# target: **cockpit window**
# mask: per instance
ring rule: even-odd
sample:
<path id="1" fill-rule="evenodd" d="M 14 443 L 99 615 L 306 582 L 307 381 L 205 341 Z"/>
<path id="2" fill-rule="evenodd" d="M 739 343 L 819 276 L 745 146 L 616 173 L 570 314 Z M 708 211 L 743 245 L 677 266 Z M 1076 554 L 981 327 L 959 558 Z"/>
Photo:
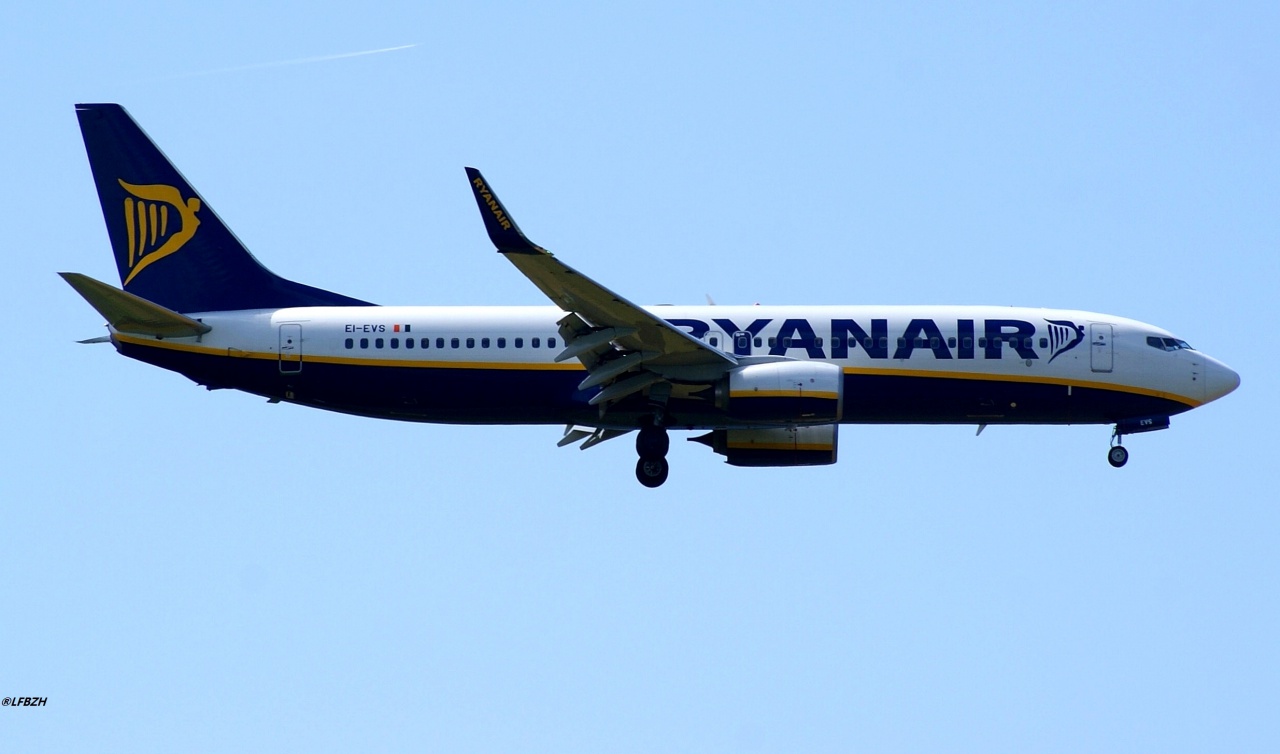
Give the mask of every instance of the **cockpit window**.
<path id="1" fill-rule="evenodd" d="M 1148 336 L 1146 340 L 1149 346 L 1165 351 L 1190 350 L 1195 350 L 1185 341 L 1168 337 Z"/>

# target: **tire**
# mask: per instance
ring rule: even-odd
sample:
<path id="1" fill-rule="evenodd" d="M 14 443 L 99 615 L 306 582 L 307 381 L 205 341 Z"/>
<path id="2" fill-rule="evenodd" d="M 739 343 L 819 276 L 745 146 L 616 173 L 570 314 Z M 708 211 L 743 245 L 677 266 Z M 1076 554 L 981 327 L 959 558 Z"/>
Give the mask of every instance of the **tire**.
<path id="1" fill-rule="evenodd" d="M 1117 445 L 1112 447 L 1108 452 L 1107 458 L 1110 465 L 1116 468 L 1122 467 L 1127 463 L 1129 455 L 1128 451 L 1122 446 Z"/>
<path id="2" fill-rule="evenodd" d="M 662 458 L 646 460 L 642 458 L 637 461 L 636 470 L 636 477 L 643 486 L 650 488 L 655 488 L 660 486 L 667 480 L 669 472 L 669 466 L 666 460 Z"/>
<path id="3" fill-rule="evenodd" d="M 656 460 L 665 458 L 669 450 L 670 440 L 668 433 L 664 428 L 646 427 L 639 430 L 636 440 L 636 450 L 641 459 Z"/>

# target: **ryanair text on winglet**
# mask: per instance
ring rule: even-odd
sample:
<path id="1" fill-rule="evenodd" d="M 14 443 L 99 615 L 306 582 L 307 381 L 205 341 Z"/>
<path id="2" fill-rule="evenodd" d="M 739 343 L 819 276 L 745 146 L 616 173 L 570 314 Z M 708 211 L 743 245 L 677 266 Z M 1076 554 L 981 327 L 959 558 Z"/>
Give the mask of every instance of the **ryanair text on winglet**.
<path id="1" fill-rule="evenodd" d="M 501 226 L 505 230 L 510 230 L 512 226 L 500 205 L 489 190 L 482 178 L 477 177 L 471 180 L 478 193 L 493 214 L 495 219 Z"/>

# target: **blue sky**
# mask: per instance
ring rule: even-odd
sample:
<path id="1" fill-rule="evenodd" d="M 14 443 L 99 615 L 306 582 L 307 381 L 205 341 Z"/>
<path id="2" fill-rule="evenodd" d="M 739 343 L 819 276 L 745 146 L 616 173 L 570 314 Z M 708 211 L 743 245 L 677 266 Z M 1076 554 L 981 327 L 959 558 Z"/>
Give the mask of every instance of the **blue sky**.
<path id="1" fill-rule="evenodd" d="M 15 751 L 425 750 L 436 751 L 1273 751 L 1280 742 L 1280 634 L 1274 446 L 1278 361 L 1263 332 L 1276 318 L 1280 14 L 1272 4 L 1075 4 L 1045 11 L 1022 4 L 608 4 L 378 4 L 49 3 L 0 10 L 0 65 L 7 94 L 3 246 L 14 267 L 0 282 L 7 319 L 0 466 L 0 695 L 48 697 L 47 707 L 0 712 L 0 748 Z M 848 427 L 841 432 L 841 463 L 820 469 L 732 469 L 701 446 L 673 441 L 671 481 L 655 492 L 634 483 L 631 442 L 559 450 L 559 428 L 415 426 L 340 416 L 214 391 L 76 340 L 101 334 L 101 320 L 54 273 L 66 269 L 113 281 L 113 264 L 72 108 L 77 101 L 122 102 L 264 264 L 291 278 L 385 304 L 544 304 L 542 297 L 487 242 L 461 167 L 481 167 L 531 238 L 633 300 L 648 303 L 1000 304 L 1091 309 L 1159 324 L 1241 372 L 1240 391 L 1127 444 L 1134 457 L 1120 472 L 1105 464 L 1108 428 Z M 396 52 L 287 65 L 262 65 L 413 44 Z"/>

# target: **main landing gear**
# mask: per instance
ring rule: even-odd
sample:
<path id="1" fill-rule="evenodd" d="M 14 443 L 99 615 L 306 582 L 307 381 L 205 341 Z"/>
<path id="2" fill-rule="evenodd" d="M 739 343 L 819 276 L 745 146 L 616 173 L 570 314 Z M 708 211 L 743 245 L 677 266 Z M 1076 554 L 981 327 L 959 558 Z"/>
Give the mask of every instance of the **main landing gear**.
<path id="1" fill-rule="evenodd" d="M 668 479 L 669 467 L 666 457 L 670 444 L 669 436 L 666 427 L 656 418 L 641 427 L 636 439 L 636 449 L 639 456 L 636 467 L 636 475 L 639 483 L 652 489 L 660 486 Z"/>

